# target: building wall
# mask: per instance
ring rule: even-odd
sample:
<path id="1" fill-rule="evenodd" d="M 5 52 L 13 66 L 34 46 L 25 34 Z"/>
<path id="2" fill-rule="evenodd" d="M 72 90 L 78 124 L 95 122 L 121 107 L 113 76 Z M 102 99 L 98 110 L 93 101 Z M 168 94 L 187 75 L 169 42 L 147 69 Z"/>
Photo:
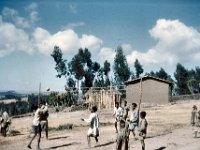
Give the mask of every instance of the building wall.
<path id="1" fill-rule="evenodd" d="M 162 82 L 150 79 L 146 80 L 145 79 L 142 83 L 142 103 L 149 104 L 167 104 L 169 101 L 169 84 Z M 140 81 L 139 83 L 129 84 L 128 83 L 126 93 L 127 101 L 129 104 L 134 102 L 139 103 L 140 99 L 140 93 L 141 95 L 140 86 Z"/>

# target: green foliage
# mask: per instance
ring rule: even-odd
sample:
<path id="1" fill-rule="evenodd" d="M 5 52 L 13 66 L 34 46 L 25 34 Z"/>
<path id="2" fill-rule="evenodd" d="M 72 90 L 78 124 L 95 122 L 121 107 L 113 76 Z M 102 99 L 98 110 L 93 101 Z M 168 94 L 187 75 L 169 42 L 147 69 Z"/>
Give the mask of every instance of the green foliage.
<path id="1" fill-rule="evenodd" d="M 62 58 L 63 56 L 61 49 L 57 46 L 55 46 L 53 51 L 51 55 L 56 63 L 56 64 L 55 68 L 58 74 L 56 75 L 58 78 L 62 78 L 61 77 L 66 75 L 67 73 L 67 69 L 65 63 L 67 61 Z"/>
<path id="2" fill-rule="evenodd" d="M 140 77 L 140 74 L 142 74 L 144 70 L 143 70 L 142 66 L 138 60 L 139 59 L 136 59 L 134 65 L 136 73 L 136 78 Z"/>
<path id="3" fill-rule="evenodd" d="M 110 68 L 110 63 L 106 60 L 104 63 L 104 65 L 103 70 L 105 75 L 108 76 L 108 72 L 109 73 L 111 69 Z"/>
<path id="4" fill-rule="evenodd" d="M 189 75 L 187 69 L 184 68 L 184 66 L 182 66 L 179 62 L 176 67 L 176 72 L 175 70 L 174 76 L 176 80 L 176 87 L 177 85 L 176 90 L 177 94 L 181 95 L 186 94 L 190 94 L 190 92 L 187 85 L 187 82 L 189 78 Z"/>
<path id="5" fill-rule="evenodd" d="M 121 46 L 119 46 L 116 51 L 116 54 L 114 60 L 114 68 L 113 66 L 115 79 L 117 85 L 125 84 L 123 83 L 128 80 L 130 76 L 130 71 L 125 55 L 123 54 L 123 50 Z"/>

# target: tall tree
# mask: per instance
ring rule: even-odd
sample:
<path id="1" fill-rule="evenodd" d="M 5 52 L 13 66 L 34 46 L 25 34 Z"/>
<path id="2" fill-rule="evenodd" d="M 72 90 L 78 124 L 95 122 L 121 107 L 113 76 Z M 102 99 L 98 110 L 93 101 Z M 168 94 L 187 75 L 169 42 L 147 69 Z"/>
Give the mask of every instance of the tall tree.
<path id="1" fill-rule="evenodd" d="M 58 74 L 57 73 L 56 77 L 61 78 L 61 77 L 66 75 L 67 73 L 67 69 L 66 64 L 65 64 L 67 60 L 63 59 L 63 54 L 61 50 L 58 46 L 55 46 L 53 51 L 51 55 L 56 63 L 56 64 L 55 68 Z"/>
<path id="2" fill-rule="evenodd" d="M 104 63 L 103 71 L 105 76 L 106 76 L 106 78 L 104 84 L 105 86 L 109 86 L 110 84 L 109 73 L 111 69 L 110 68 L 110 63 L 106 60 Z"/>
<path id="3" fill-rule="evenodd" d="M 119 46 L 116 51 L 116 54 L 114 60 L 114 68 L 113 66 L 115 79 L 117 85 L 125 84 L 123 83 L 128 80 L 130 76 L 130 71 L 125 55 L 123 54 L 123 50 L 121 46 Z"/>
<path id="4" fill-rule="evenodd" d="M 83 61 L 82 57 L 80 55 L 76 54 L 72 59 L 70 63 L 71 63 L 70 66 L 71 64 L 71 69 L 73 74 L 77 80 L 77 86 L 79 92 L 79 83 L 82 78 L 83 78 L 84 74 L 84 66 L 82 61 Z"/>
<path id="5" fill-rule="evenodd" d="M 140 77 L 140 74 L 142 74 L 144 70 L 143 70 L 142 66 L 138 60 L 139 59 L 136 59 L 134 65 L 136 73 L 136 78 Z"/>
<path id="6" fill-rule="evenodd" d="M 184 94 L 190 94 L 190 92 L 187 85 L 188 79 L 188 72 L 186 68 L 179 63 L 178 63 L 176 67 L 176 72 L 175 70 L 174 76 L 176 80 L 176 87 L 177 85 L 176 90 L 177 94 L 181 95 Z"/>
<path id="7" fill-rule="evenodd" d="M 163 68 L 159 68 L 161 69 L 157 72 L 156 71 L 156 76 L 162 79 L 169 80 L 171 78 L 166 72 Z"/>

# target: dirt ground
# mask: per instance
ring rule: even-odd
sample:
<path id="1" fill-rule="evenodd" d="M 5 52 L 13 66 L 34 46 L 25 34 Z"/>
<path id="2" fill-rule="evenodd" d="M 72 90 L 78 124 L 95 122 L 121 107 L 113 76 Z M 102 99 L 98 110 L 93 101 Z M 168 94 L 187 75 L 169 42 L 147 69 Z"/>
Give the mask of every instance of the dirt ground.
<path id="1" fill-rule="evenodd" d="M 147 111 L 147 120 L 149 124 L 148 129 L 148 135 L 145 141 L 146 145 L 146 150 L 200 150 L 200 133 L 198 138 L 193 138 L 193 131 L 191 126 L 189 125 L 190 121 L 191 108 L 195 103 L 200 109 L 200 102 L 196 101 L 185 101 L 177 104 L 171 105 L 160 106 L 148 108 L 144 108 L 145 111 Z M 100 126 L 100 135 L 98 144 L 97 145 L 92 138 L 92 147 L 88 149 L 86 138 L 88 128 L 86 123 L 81 121 L 80 118 L 86 118 L 89 116 L 89 112 L 87 111 L 66 112 L 62 112 L 50 114 L 49 119 L 49 127 L 58 127 L 58 125 L 69 123 L 73 123 L 75 126 L 72 130 L 52 131 L 49 132 L 49 140 L 46 140 L 44 132 L 42 133 L 41 146 L 42 150 L 56 149 L 57 150 L 82 150 L 86 149 L 97 150 L 115 150 L 116 142 L 115 144 L 116 135 L 113 123 L 114 119 L 112 116 L 113 110 L 100 110 L 99 113 L 100 121 L 108 124 L 105 126 Z M 27 145 L 32 135 L 31 130 L 32 117 L 25 117 L 23 118 L 16 118 L 12 120 L 11 130 L 15 130 L 20 131 L 21 135 L 13 136 L 9 136 L 5 138 L 0 136 L 0 150 L 24 150 L 28 149 Z M 141 145 L 139 140 L 135 141 L 131 134 L 130 139 L 129 146 L 131 150 L 141 150 Z M 36 138 L 32 144 L 32 149 L 36 149 Z"/>

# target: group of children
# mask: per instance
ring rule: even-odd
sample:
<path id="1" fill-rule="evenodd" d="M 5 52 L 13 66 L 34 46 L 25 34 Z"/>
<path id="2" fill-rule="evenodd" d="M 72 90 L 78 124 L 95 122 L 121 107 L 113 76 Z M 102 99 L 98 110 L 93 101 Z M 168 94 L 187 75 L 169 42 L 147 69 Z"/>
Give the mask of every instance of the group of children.
<path id="1" fill-rule="evenodd" d="M 114 114 L 113 114 L 115 117 L 115 127 L 117 135 L 116 144 L 116 150 L 128 150 L 129 144 L 129 138 L 130 132 L 132 132 L 134 137 L 140 140 L 141 140 L 142 148 L 142 150 L 145 150 L 145 145 L 144 140 L 146 136 L 147 130 L 147 126 L 148 124 L 145 118 L 146 116 L 146 112 L 144 111 L 140 112 L 140 117 L 141 119 L 139 123 L 139 112 L 137 109 L 137 105 L 136 103 L 132 103 L 131 108 L 131 110 L 128 105 L 127 107 L 127 103 L 128 102 L 124 101 L 124 105 L 122 108 L 119 103 L 115 103 Z M 91 113 L 89 119 L 80 119 L 83 121 L 87 121 L 85 122 L 89 123 L 89 128 L 87 136 L 88 144 L 90 148 L 90 137 L 94 137 L 96 142 L 98 142 L 99 130 L 99 118 L 97 114 L 97 107 L 95 106 L 94 105 L 91 109 Z M 130 110 L 130 114 L 129 112 Z"/>
<path id="2" fill-rule="evenodd" d="M 194 128 L 194 137 L 196 138 L 198 133 L 200 132 L 200 109 L 198 112 L 197 107 L 198 106 L 194 105 L 192 110 L 191 117 L 191 124 Z"/>
<path id="3" fill-rule="evenodd" d="M 117 134 L 117 142 L 116 149 L 119 150 L 128 150 L 129 144 L 129 138 L 131 131 L 133 135 L 135 140 L 137 139 L 141 140 L 142 148 L 142 150 L 145 150 L 145 145 L 144 140 L 146 136 L 147 130 L 147 126 L 148 124 L 146 118 L 145 120 L 146 115 L 146 112 L 141 110 L 140 115 L 141 120 L 139 122 L 139 111 L 137 108 L 137 104 L 133 102 L 130 109 L 129 108 L 126 101 L 124 101 L 124 106 L 122 107 L 120 107 L 119 103 L 117 103 L 115 104 L 114 113 L 113 115 L 115 116 L 115 127 Z M 119 124 L 119 129 L 117 128 L 118 126 L 117 124 Z M 130 111 L 130 114 L 129 112 Z"/>
<path id="4" fill-rule="evenodd" d="M 145 150 L 145 145 L 144 140 L 146 136 L 147 130 L 147 122 L 145 118 L 146 116 L 146 112 L 144 111 L 140 112 L 140 123 L 139 120 L 139 112 L 137 108 L 137 104 L 136 103 L 132 103 L 131 108 L 128 106 L 126 101 L 124 101 L 124 105 L 122 108 L 119 103 L 115 103 L 114 113 L 115 119 L 115 127 L 117 135 L 116 144 L 116 150 L 128 150 L 129 144 L 129 138 L 130 132 L 132 132 L 134 137 L 140 140 L 142 145 L 142 150 Z M 48 138 L 48 107 L 43 105 L 40 105 L 38 109 L 36 111 L 34 115 L 33 123 L 33 127 L 34 135 L 30 141 L 27 147 L 31 149 L 31 144 L 34 139 L 38 134 L 37 146 L 37 150 L 40 150 L 40 146 L 41 132 L 43 127 L 45 127 L 46 135 L 47 140 Z M 91 113 L 88 119 L 85 119 L 81 118 L 81 120 L 87 122 L 89 125 L 89 129 L 87 135 L 88 146 L 90 147 L 91 139 L 89 138 L 94 137 L 95 141 L 98 142 L 99 132 L 99 118 L 97 112 L 98 109 L 97 106 L 92 106 L 90 109 Z"/>

